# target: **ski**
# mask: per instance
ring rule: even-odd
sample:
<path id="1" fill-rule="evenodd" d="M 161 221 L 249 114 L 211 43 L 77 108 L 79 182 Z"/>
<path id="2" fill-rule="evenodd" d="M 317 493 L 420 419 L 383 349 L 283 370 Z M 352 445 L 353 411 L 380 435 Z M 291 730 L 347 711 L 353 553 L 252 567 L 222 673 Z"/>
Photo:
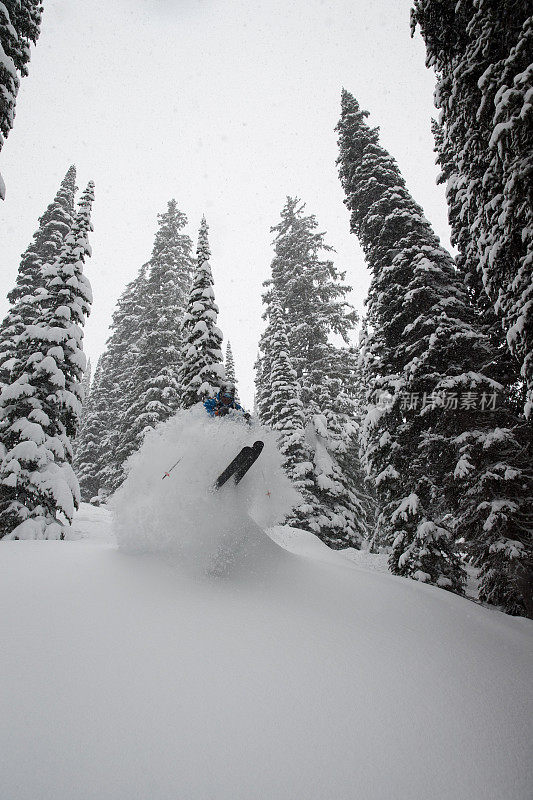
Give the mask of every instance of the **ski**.
<path id="1" fill-rule="evenodd" d="M 222 473 L 218 477 L 213 487 L 215 491 L 219 489 L 233 476 L 235 484 L 238 484 L 258 458 L 264 446 L 263 441 L 257 441 L 250 447 L 244 447 L 230 463 Z"/>
<path id="2" fill-rule="evenodd" d="M 265 443 L 261 441 L 256 441 L 252 446 L 251 451 L 246 460 L 239 466 L 234 474 L 235 483 L 238 484 L 258 458 L 262 451 Z"/>

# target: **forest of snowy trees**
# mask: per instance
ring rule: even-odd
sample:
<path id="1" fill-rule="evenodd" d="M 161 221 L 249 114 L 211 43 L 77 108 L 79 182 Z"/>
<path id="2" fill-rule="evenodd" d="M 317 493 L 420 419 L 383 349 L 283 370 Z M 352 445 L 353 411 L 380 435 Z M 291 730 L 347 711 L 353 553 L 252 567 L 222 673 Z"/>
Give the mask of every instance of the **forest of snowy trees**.
<path id="1" fill-rule="evenodd" d="M 331 548 L 365 548 L 387 553 L 391 572 L 463 595 L 469 570 L 479 579 L 478 598 L 512 614 L 533 617 L 533 278 L 531 50 L 533 27 L 526 2 L 414 0 L 412 32 L 420 31 L 427 49 L 427 65 L 436 71 L 438 120 L 433 123 L 436 157 L 446 191 L 455 256 L 443 247 L 400 172 L 354 95 L 343 89 L 338 126 L 338 169 L 351 231 L 360 242 L 372 280 L 361 319 L 348 301 L 350 288 L 334 262 L 334 249 L 302 199 L 288 195 L 277 220 L 264 220 L 272 235 L 273 256 L 262 296 L 264 327 L 257 349 L 254 419 L 276 431 L 286 473 L 303 497 L 286 522 L 314 534 Z M 189 220 L 173 198 L 158 216 L 152 252 L 118 298 L 106 347 L 92 373 L 83 351 L 83 327 L 92 307 L 91 287 L 85 274 L 95 186 L 90 181 L 76 205 L 76 169 L 71 165 L 22 257 L 0 334 L 0 538 L 61 538 L 80 501 L 103 503 L 126 479 L 129 458 L 138 450 L 148 432 L 174 415 L 239 384 L 232 348 L 219 328 L 207 220 L 202 218 L 195 241 L 186 231 Z M 6 0 L 0 6 L 2 108 L 0 112 L 0 148 L 13 123 L 15 99 L 29 56 L 28 43 L 38 39 L 41 8 L 37 2 Z"/>

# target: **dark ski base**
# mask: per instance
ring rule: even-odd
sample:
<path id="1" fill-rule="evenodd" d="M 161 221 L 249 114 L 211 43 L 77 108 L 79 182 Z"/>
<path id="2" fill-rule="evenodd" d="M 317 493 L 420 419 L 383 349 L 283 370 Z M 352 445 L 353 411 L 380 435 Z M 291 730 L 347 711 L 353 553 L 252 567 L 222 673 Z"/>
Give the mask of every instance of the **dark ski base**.
<path id="1" fill-rule="evenodd" d="M 239 483 L 250 468 L 255 462 L 259 456 L 264 446 L 263 441 L 257 441 L 250 447 L 244 447 L 231 462 L 216 480 L 213 488 L 215 491 L 219 489 L 233 476 L 235 484 Z"/>

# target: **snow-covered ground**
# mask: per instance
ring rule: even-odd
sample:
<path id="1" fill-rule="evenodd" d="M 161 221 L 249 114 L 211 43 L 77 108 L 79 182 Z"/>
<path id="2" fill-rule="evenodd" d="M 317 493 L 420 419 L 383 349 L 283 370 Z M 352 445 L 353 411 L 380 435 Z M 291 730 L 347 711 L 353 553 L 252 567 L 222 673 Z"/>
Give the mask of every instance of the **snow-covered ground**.
<path id="1" fill-rule="evenodd" d="M 379 556 L 330 551 L 310 534 L 283 527 L 274 529 L 265 551 L 264 570 L 244 569 L 223 578 L 193 573 L 168 554 L 132 554 L 116 548 L 108 511 L 84 505 L 76 520 L 69 541 L 19 541 L 2 543 L 0 565 L 1 638 L 0 795 L 5 800 L 351 800 L 530 800 L 533 785 L 530 753 L 533 623 L 489 610 L 438 589 L 385 574 Z"/>

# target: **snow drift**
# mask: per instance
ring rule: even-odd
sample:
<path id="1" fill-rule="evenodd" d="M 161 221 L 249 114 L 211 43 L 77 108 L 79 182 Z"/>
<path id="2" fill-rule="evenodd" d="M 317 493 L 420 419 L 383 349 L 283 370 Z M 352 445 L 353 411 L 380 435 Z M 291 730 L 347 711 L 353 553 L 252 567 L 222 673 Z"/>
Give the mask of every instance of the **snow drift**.
<path id="1" fill-rule="evenodd" d="M 240 414 L 214 419 L 207 416 L 201 405 L 187 411 L 181 411 L 147 435 L 141 448 L 129 461 L 127 479 L 110 501 L 114 520 L 114 528 L 120 547 L 135 552 L 163 552 L 173 555 L 195 570 L 217 574 L 227 573 L 245 562 L 246 569 L 255 572 L 285 553 L 264 534 L 262 529 L 280 523 L 293 506 L 301 500 L 282 469 L 282 457 L 277 448 L 275 434 L 266 428 L 247 424 Z M 260 439 L 265 443 L 262 454 L 237 487 L 231 479 L 217 492 L 211 491 L 214 481 L 242 447 Z M 162 477 L 175 464 L 167 477 Z"/>
<path id="2" fill-rule="evenodd" d="M 434 587 L 359 567 L 379 557 L 360 551 L 331 551 L 314 535 L 283 526 L 274 532 L 285 560 L 266 580 L 201 580 L 168 558 L 118 551 L 109 536 L 107 510 L 83 505 L 74 524 L 76 540 L 0 542 L 0 689 L 0 797 L 4 800 L 450 800 L 530 800 L 533 778 L 530 751 L 533 623 L 523 618 L 511 618 Z"/>

